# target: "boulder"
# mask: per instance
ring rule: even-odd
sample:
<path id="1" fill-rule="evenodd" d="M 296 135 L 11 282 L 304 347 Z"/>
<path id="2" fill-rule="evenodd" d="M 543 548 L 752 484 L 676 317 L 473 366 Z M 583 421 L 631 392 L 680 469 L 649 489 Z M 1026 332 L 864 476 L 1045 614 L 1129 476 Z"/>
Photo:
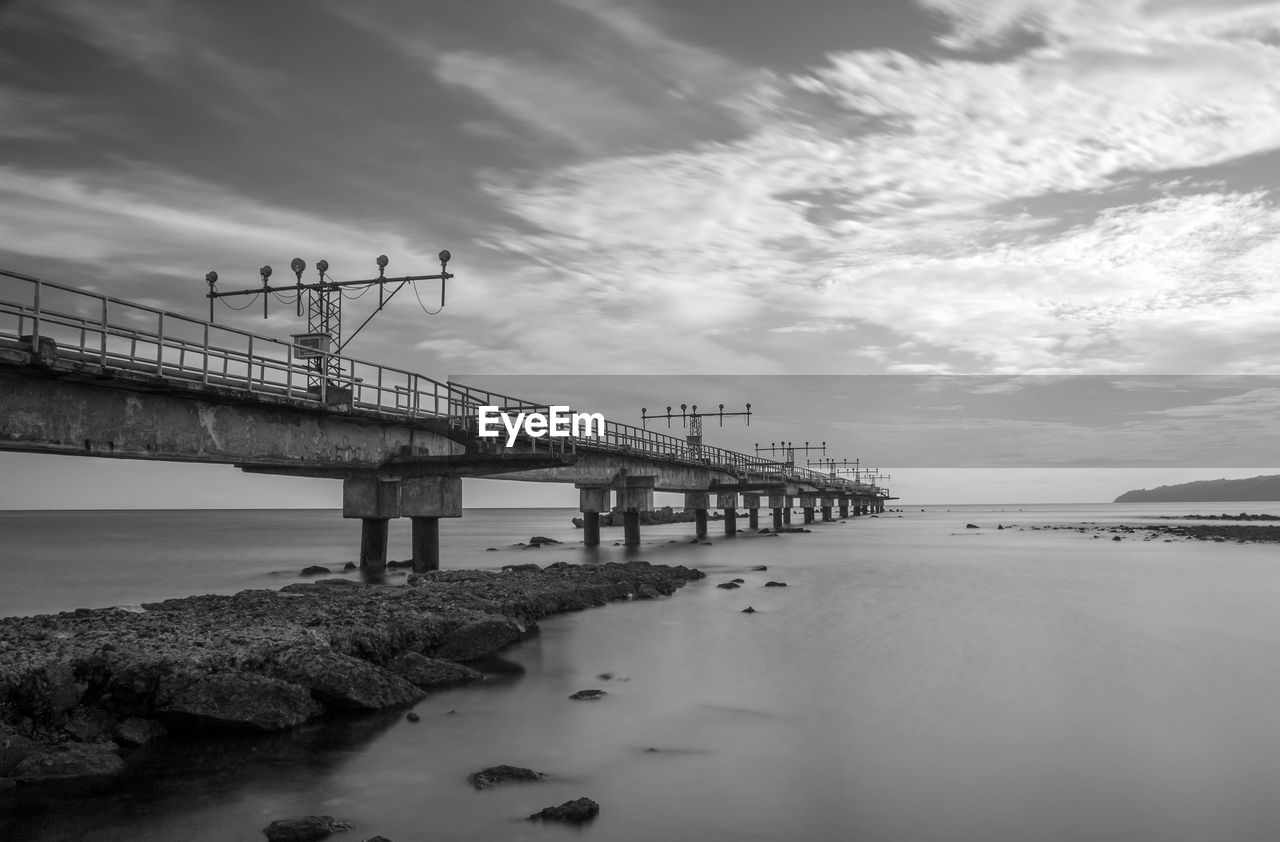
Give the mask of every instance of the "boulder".
<path id="1" fill-rule="evenodd" d="M 726 589 L 735 589 L 741 586 L 736 582 L 731 581 L 722 583 L 716 585 L 717 588 Z"/>
<path id="2" fill-rule="evenodd" d="M 326 574 L 331 572 L 330 568 L 320 565 L 313 565 L 303 568 L 299 573 L 300 576 L 308 576 Z"/>
<path id="3" fill-rule="evenodd" d="M 545 544 L 558 544 L 562 543 L 561 541 L 543 536 L 534 536 L 529 539 L 528 544 L 531 546 L 537 546 Z"/>
<path id="4" fill-rule="evenodd" d="M 135 745 L 143 745 L 167 733 L 167 728 L 159 721 L 134 717 L 129 717 L 117 723 L 114 730 L 114 736 L 117 742 Z"/>
<path id="5" fill-rule="evenodd" d="M 764 584 L 764 587 L 787 587 L 787 583 L 783 582 L 775 581 L 769 581 Z"/>
<path id="6" fill-rule="evenodd" d="M 567 698 L 574 700 L 598 700 L 607 695 L 606 691 L 598 689 L 587 689 L 575 692 Z"/>
<path id="7" fill-rule="evenodd" d="M 970 529 L 976 529 L 981 528 L 977 525 L 972 523 L 967 523 L 965 528 Z"/>
<path id="8" fill-rule="evenodd" d="M 326 838 L 333 833 L 352 829 L 350 824 L 326 815 L 294 817 L 273 821 L 262 831 L 270 842 L 312 842 Z"/>
<path id="9" fill-rule="evenodd" d="M 748 607 L 744 609 L 739 613 L 749 613 L 747 614 L 757 613 L 756 610 L 752 606 L 748 606 Z"/>
<path id="10" fill-rule="evenodd" d="M 315 699 L 330 708 L 354 710 L 373 710 L 409 704 L 424 698 L 424 693 L 400 675 L 366 661 L 325 648 L 295 649 L 277 655 L 268 667 L 277 678 L 307 688 Z"/>
<path id="11" fill-rule="evenodd" d="M 51 747 L 43 747 L 28 754 L 10 770 L 8 776 L 19 781 L 27 782 L 112 775 L 124 769 L 124 762 L 116 752 L 116 746 L 109 742 L 92 743 L 67 743 Z"/>
<path id="12" fill-rule="evenodd" d="M 446 660 L 431 658 L 415 652 L 407 652 L 398 656 L 386 664 L 386 668 L 420 688 L 436 687 L 467 682 L 483 678 L 483 674 L 476 669 Z"/>
<path id="13" fill-rule="evenodd" d="M 476 772 L 468 776 L 468 780 L 478 791 L 502 783 L 517 781 L 540 781 L 546 778 L 545 774 L 528 768 L 505 765 L 499 765 Z"/>
<path id="14" fill-rule="evenodd" d="M 553 807 L 549 807 L 529 816 L 529 820 L 550 820 L 571 823 L 581 823 L 591 819 L 598 815 L 600 809 L 598 803 L 588 798 L 582 797 Z"/>
<path id="15" fill-rule="evenodd" d="M 0 722 L 0 776 L 5 776 L 26 757 L 35 744 L 25 736 L 20 735 L 4 724 Z"/>
<path id="16" fill-rule="evenodd" d="M 174 718 L 203 724 L 241 727 L 265 731 L 276 731 L 291 728 L 320 713 L 322 709 L 306 687 L 276 678 L 244 673 L 229 672 L 208 675 L 179 688 L 164 691 L 169 701 L 157 707 L 157 712 Z"/>
<path id="17" fill-rule="evenodd" d="M 464 624 L 446 635 L 434 653 L 436 657 L 459 661 L 469 660 L 493 653 L 520 638 L 526 629 L 513 619 L 502 615 L 490 614 Z"/>

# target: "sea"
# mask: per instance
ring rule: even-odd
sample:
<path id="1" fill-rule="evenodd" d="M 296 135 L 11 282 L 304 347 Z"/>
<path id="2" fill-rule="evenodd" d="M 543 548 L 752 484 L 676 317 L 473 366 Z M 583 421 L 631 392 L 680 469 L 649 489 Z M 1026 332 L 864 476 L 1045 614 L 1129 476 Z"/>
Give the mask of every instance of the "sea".
<path id="1" fill-rule="evenodd" d="M 904 506 L 881 515 L 812 525 L 808 534 L 726 536 L 713 520 L 707 544 L 692 541 L 692 523 L 644 527 L 640 548 L 623 548 L 620 529 L 603 528 L 601 548 L 585 548 L 568 509 L 472 510 L 441 525 L 443 566 L 494 569 L 512 563 L 597 563 L 630 559 L 694 566 L 709 574 L 667 598 L 614 604 L 543 620 L 539 633 L 505 651 L 505 667 L 483 683 L 433 693 L 412 710 L 320 721 L 271 737 L 166 738 L 138 753 L 123 784 L 105 787 L 22 787 L 0 794 L 0 840 L 95 842 L 253 841 L 274 818 L 329 814 L 355 825 L 332 839 L 447 840 L 860 840 L 864 842 L 1238 842 L 1280 839 L 1280 556 L 1276 545 L 1208 542 L 1092 531 L 1121 524 L 1172 523 L 1157 516 L 1246 512 L 1280 514 L 1280 503 Z M 20 615 L 284 586 L 312 563 L 340 570 L 359 547 L 359 524 L 331 511 L 20 511 L 0 514 L 0 615 Z M 525 821 L 530 813 L 580 796 L 598 801 L 601 814 L 582 828 Z M 545 771 L 548 780 L 475 791 L 466 775 L 499 763 Z M 394 522 L 390 557 L 408 556 L 408 523 Z M 608 691 L 595 703 L 567 699 L 582 688 Z M 539 549 L 519 546 L 536 534 L 564 542 Z M 736 591 L 714 587 L 737 577 L 745 581 Z"/>

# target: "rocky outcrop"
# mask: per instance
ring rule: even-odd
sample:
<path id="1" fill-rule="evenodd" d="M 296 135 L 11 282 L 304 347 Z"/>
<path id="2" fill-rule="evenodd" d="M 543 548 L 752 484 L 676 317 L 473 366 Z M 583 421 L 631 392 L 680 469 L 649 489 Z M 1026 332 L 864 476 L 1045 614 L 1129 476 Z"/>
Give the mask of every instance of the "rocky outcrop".
<path id="1" fill-rule="evenodd" d="M 54 615 L 0 619 L 0 782 L 114 773 L 122 766 L 119 750 L 156 739 L 166 729 L 238 728 L 255 732 L 288 729 L 324 712 L 404 707 L 423 697 L 422 688 L 475 679 L 481 674 L 461 662 L 489 656 L 530 632 L 541 617 L 626 599 L 669 594 L 701 572 L 640 562 L 586 566 L 557 562 L 546 567 L 505 572 L 450 570 L 410 576 L 408 585 L 361 584 L 344 578 L 299 582 L 277 590 L 251 590 L 231 596 L 198 596 L 147 604 L 140 611 L 80 610 Z"/>
<path id="2" fill-rule="evenodd" d="M 334 833 L 348 830 L 352 828 L 351 824 L 326 815 L 293 817 L 274 821 L 262 830 L 269 842 L 313 842 L 327 838 Z"/>
<path id="3" fill-rule="evenodd" d="M 527 768 L 505 765 L 499 765 L 482 770 L 468 776 L 468 780 L 478 791 L 507 782 L 531 782 L 545 780 L 546 774 Z"/>
<path id="4" fill-rule="evenodd" d="M 598 803 L 589 798 L 582 797 L 553 807 L 549 807 L 529 816 L 529 820 L 548 820 L 572 823 L 582 823 L 595 817 L 601 811 Z"/>

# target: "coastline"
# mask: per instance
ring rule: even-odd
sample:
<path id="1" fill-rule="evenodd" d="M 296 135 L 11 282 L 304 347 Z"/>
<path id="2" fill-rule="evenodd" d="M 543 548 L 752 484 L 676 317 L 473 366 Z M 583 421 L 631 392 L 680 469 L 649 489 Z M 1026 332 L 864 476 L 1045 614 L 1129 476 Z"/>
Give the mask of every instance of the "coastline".
<path id="1" fill-rule="evenodd" d="M 540 618 L 622 600 L 664 597 L 704 574 L 691 568 L 634 561 L 588 566 L 557 562 L 542 568 L 532 564 L 512 565 L 502 571 L 446 570 L 411 576 L 406 586 L 363 584 L 345 578 L 294 583 L 280 590 L 248 590 L 229 596 L 195 596 L 142 605 L 140 609 L 80 609 L 59 614 L 0 619 L 0 788 L 49 780 L 114 775 L 124 770 L 130 750 L 170 731 L 283 731 L 326 713 L 375 710 L 406 706 L 426 696 L 423 689 L 477 679 L 481 674 L 466 665 L 534 632 Z"/>

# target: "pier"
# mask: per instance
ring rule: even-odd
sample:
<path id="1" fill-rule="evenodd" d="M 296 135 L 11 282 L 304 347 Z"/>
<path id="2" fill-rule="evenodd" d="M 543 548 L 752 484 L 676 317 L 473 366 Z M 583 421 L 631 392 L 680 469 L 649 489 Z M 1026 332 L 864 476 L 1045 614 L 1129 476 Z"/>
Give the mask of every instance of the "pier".
<path id="1" fill-rule="evenodd" d="M 749 530 L 759 528 L 761 509 L 767 509 L 774 529 L 790 524 L 792 508 L 801 507 L 805 524 L 881 512 L 890 493 L 875 484 L 721 448 L 608 420 L 602 434 L 545 438 L 521 431 L 512 442 L 479 436 L 479 408 L 496 407 L 505 412 L 549 412 L 552 403 L 527 400 L 257 334 L 7 270 L 0 270 L 0 450 L 56 454 L 233 465 L 247 472 L 341 479 L 343 516 L 362 520 L 360 566 L 375 569 L 386 565 L 389 520 L 406 516 L 412 523 L 412 560 L 418 572 L 439 568 L 439 519 L 462 516 L 462 478 L 470 477 L 573 484 L 578 490 L 586 546 L 600 544 L 600 514 L 621 511 L 625 546 L 639 546 L 641 513 L 654 510 L 654 492 L 681 493 L 699 538 L 707 537 L 710 510 L 720 510 L 725 535 L 737 534 L 740 512 L 745 511 Z"/>

